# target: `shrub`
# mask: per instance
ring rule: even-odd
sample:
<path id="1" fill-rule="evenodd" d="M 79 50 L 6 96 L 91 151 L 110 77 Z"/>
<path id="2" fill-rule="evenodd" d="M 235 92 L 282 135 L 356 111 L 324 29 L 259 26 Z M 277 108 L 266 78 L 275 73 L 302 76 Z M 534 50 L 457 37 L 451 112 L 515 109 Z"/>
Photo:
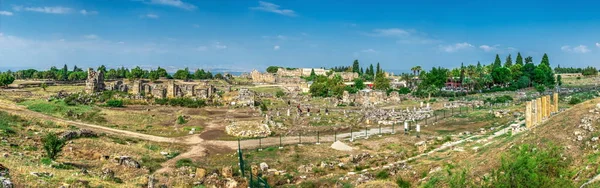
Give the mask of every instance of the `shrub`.
<path id="1" fill-rule="evenodd" d="M 188 158 L 183 158 L 185 159 L 181 159 L 177 161 L 176 162 L 176 167 L 178 168 L 182 167 L 187 166 L 193 167 L 194 165 L 192 160 Z"/>
<path id="2" fill-rule="evenodd" d="M 535 148 L 526 144 L 511 150 L 509 154 L 502 157 L 500 167 L 496 170 L 492 172 L 490 185 L 485 187 L 573 187 L 572 183 L 568 174 L 568 168 L 570 163 L 569 159 L 563 159 L 563 155 L 562 148 L 551 145 L 545 148 Z"/>
<path id="3" fill-rule="evenodd" d="M 376 178 L 379 179 L 388 179 L 389 175 L 387 171 L 383 170 L 381 171 L 380 171 L 376 174 Z"/>
<path id="4" fill-rule="evenodd" d="M 187 122 L 183 116 L 181 115 L 179 116 L 178 116 L 177 120 L 177 124 L 183 124 L 187 123 Z"/>
<path id="5" fill-rule="evenodd" d="M 107 106 L 110 107 L 123 107 L 123 102 L 122 100 L 118 100 L 112 99 L 113 100 L 108 100 L 106 103 Z"/>
<path id="6" fill-rule="evenodd" d="M 55 133 L 49 133 L 42 139 L 44 150 L 46 151 L 47 157 L 53 160 L 54 160 L 62 150 L 65 144 L 64 140 L 59 138 Z"/>
<path id="7" fill-rule="evenodd" d="M 572 96 L 569 102 L 569 104 L 574 105 L 582 102 L 582 100 L 578 97 L 573 96 L 573 98 Z"/>
<path id="8" fill-rule="evenodd" d="M 410 188 L 411 186 L 410 182 L 406 181 L 400 177 L 399 176 L 396 180 L 396 185 L 397 183 L 398 187 L 403 188 Z"/>
<path id="9" fill-rule="evenodd" d="M 279 91 L 276 92 L 275 95 L 277 98 L 280 98 L 284 96 L 286 94 L 284 92 L 279 90 Z"/>

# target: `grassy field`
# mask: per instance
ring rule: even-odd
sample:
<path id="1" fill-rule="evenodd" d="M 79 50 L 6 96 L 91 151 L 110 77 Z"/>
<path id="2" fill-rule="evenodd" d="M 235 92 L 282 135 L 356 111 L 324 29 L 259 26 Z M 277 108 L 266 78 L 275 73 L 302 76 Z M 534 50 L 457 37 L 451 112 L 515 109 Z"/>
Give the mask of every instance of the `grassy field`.
<path id="1" fill-rule="evenodd" d="M 97 138 L 80 138 L 69 141 L 63 148 L 57 159 L 53 161 L 46 158 L 46 155 L 42 146 L 41 137 L 49 132 L 58 133 L 75 128 L 59 124 L 53 124 L 44 120 L 24 118 L 10 115 L 0 110 L 0 126 L 3 131 L 3 137 L 4 141 L 0 143 L 5 157 L 0 158 L 0 164 L 10 169 L 10 178 L 17 187 L 56 187 L 67 185 L 78 187 L 138 187 L 147 183 L 146 176 L 150 171 L 160 168 L 160 161 L 167 161 L 167 156 L 160 155 L 161 150 L 173 154 L 182 152 L 185 148 L 179 145 L 156 143 L 100 134 Z M 137 169 L 118 165 L 113 158 L 120 156 L 129 156 L 141 163 L 144 168 Z M 115 172 L 115 179 L 102 179 L 102 172 L 105 168 L 110 169 Z M 52 175 L 39 177 L 31 175 L 32 172 L 47 173 Z M 82 174 L 82 169 L 86 170 L 89 175 Z M 110 156 L 106 161 L 102 156 Z"/>

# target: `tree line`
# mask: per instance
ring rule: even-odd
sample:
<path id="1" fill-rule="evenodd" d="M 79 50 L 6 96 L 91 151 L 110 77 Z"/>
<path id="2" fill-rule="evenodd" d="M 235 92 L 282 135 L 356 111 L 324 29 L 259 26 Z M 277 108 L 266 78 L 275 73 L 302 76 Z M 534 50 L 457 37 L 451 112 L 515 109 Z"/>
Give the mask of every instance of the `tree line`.
<path id="1" fill-rule="evenodd" d="M 585 68 L 564 67 L 560 67 L 560 65 L 558 65 L 554 70 L 556 74 L 578 73 L 580 73 L 585 76 L 594 76 L 598 75 L 598 70 L 594 67 L 589 66 Z"/>
<path id="2" fill-rule="evenodd" d="M 460 84 L 471 92 L 485 90 L 513 90 L 531 87 L 535 87 L 539 90 L 544 90 L 547 88 L 553 89 L 556 85 L 562 85 L 559 75 L 556 79 L 553 71 L 550 66 L 550 62 L 547 54 L 544 54 L 539 64 L 535 65 L 531 56 L 523 58 L 519 52 L 514 63 L 510 54 L 506 57 L 503 64 L 498 54 L 496 54 L 495 61 L 487 65 L 483 65 L 479 62 L 474 65 L 462 65 L 458 68 L 449 69 L 441 67 L 434 67 L 429 71 L 420 74 L 420 81 L 416 92 L 425 95 L 437 94 L 449 79 Z"/>

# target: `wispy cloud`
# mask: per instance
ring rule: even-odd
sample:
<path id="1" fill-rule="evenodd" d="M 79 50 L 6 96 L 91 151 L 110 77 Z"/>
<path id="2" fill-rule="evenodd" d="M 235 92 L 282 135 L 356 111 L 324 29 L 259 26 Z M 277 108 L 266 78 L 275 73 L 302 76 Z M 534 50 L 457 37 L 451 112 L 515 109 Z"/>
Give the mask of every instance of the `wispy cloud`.
<path id="1" fill-rule="evenodd" d="M 281 9 L 280 6 L 272 3 L 263 1 L 259 1 L 259 6 L 257 7 L 252 7 L 249 9 L 256 10 L 270 12 L 282 15 L 294 17 L 295 16 L 297 16 L 296 12 L 294 10 L 286 9 Z"/>
<path id="2" fill-rule="evenodd" d="M 219 42 L 215 42 L 214 47 L 217 49 L 225 49 L 228 47 L 226 45 L 222 44 Z"/>
<path id="3" fill-rule="evenodd" d="M 491 46 L 487 45 L 483 45 L 479 46 L 479 48 L 486 52 L 492 52 L 497 50 L 497 47 L 498 45 Z"/>
<path id="4" fill-rule="evenodd" d="M 82 36 L 87 39 L 97 39 L 100 37 L 94 34 L 89 34 L 87 35 Z"/>
<path id="5" fill-rule="evenodd" d="M 280 46 L 279 45 L 275 45 L 273 48 L 273 50 L 279 50 L 280 48 Z"/>
<path id="6" fill-rule="evenodd" d="M 197 8 L 195 5 L 181 1 L 182 0 L 138 0 L 148 4 L 158 5 L 169 6 L 183 9 L 188 10 L 193 10 Z"/>
<path id="7" fill-rule="evenodd" d="M 474 46 L 466 42 L 462 42 L 464 43 L 457 43 L 452 45 L 448 45 L 444 46 L 445 45 L 440 45 L 439 48 L 443 51 L 450 53 L 459 51 L 460 50 L 471 48 Z"/>
<path id="8" fill-rule="evenodd" d="M 277 35 L 275 36 L 262 36 L 262 38 L 267 39 L 272 39 L 283 40 L 287 40 L 289 37 L 282 35 Z"/>
<path id="9" fill-rule="evenodd" d="M 375 53 L 379 52 L 373 49 L 364 49 L 366 50 L 361 50 L 361 52 L 366 53 Z"/>
<path id="10" fill-rule="evenodd" d="M 7 16 L 11 16 L 14 14 L 12 12 L 4 11 L 0 11 L 0 15 Z"/>
<path id="11" fill-rule="evenodd" d="M 374 29 L 371 33 L 367 33 L 367 35 L 371 36 L 384 37 L 405 37 L 410 35 L 410 33 L 408 30 L 396 28 L 391 28 L 387 29 Z"/>
<path id="12" fill-rule="evenodd" d="M 96 15 L 99 13 L 96 11 L 90 11 L 83 9 L 79 11 L 81 13 L 79 14 L 86 15 Z"/>
<path id="13" fill-rule="evenodd" d="M 598 47 L 600 47 L 600 43 L 596 43 L 594 44 Z"/>
<path id="14" fill-rule="evenodd" d="M 18 11 L 26 11 L 43 13 L 54 14 L 67 14 L 71 12 L 72 10 L 71 8 L 59 6 L 47 7 L 29 7 L 17 6 L 13 6 L 13 10 Z"/>
<path id="15" fill-rule="evenodd" d="M 561 50 L 565 52 L 582 53 L 587 53 L 591 51 L 592 50 L 589 50 L 587 46 L 583 45 L 575 46 L 577 47 L 572 47 L 568 45 L 566 45 L 561 47 Z"/>
<path id="16" fill-rule="evenodd" d="M 161 16 L 155 14 L 149 13 L 150 14 L 142 15 L 141 14 L 140 18 L 146 18 L 153 19 L 157 19 Z"/>
<path id="17" fill-rule="evenodd" d="M 396 43 L 401 44 L 430 44 L 442 42 L 438 40 L 428 37 L 426 33 L 418 32 L 416 30 L 412 29 L 390 28 L 385 29 L 373 29 L 372 31 L 364 33 L 364 35 L 375 37 L 388 37 L 397 39 Z"/>

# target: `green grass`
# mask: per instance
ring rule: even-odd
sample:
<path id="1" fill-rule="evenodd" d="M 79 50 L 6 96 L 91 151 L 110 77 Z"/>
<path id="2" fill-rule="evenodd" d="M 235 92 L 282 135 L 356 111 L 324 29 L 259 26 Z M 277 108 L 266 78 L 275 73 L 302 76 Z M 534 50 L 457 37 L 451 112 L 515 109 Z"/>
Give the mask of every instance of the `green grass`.
<path id="1" fill-rule="evenodd" d="M 28 101 L 25 101 L 18 104 L 26 106 L 30 110 L 42 113 L 49 115 L 64 117 L 69 111 L 76 114 L 81 114 L 92 111 L 94 109 L 90 106 L 84 105 L 80 105 L 68 106 L 65 102 L 61 101 L 53 101 L 49 102 L 41 100 L 32 100 Z"/>
<path id="2" fill-rule="evenodd" d="M 193 167 L 195 166 L 192 160 L 188 158 L 183 158 L 185 159 L 181 159 L 177 161 L 176 162 L 176 167 L 178 168 L 186 166 Z"/>

